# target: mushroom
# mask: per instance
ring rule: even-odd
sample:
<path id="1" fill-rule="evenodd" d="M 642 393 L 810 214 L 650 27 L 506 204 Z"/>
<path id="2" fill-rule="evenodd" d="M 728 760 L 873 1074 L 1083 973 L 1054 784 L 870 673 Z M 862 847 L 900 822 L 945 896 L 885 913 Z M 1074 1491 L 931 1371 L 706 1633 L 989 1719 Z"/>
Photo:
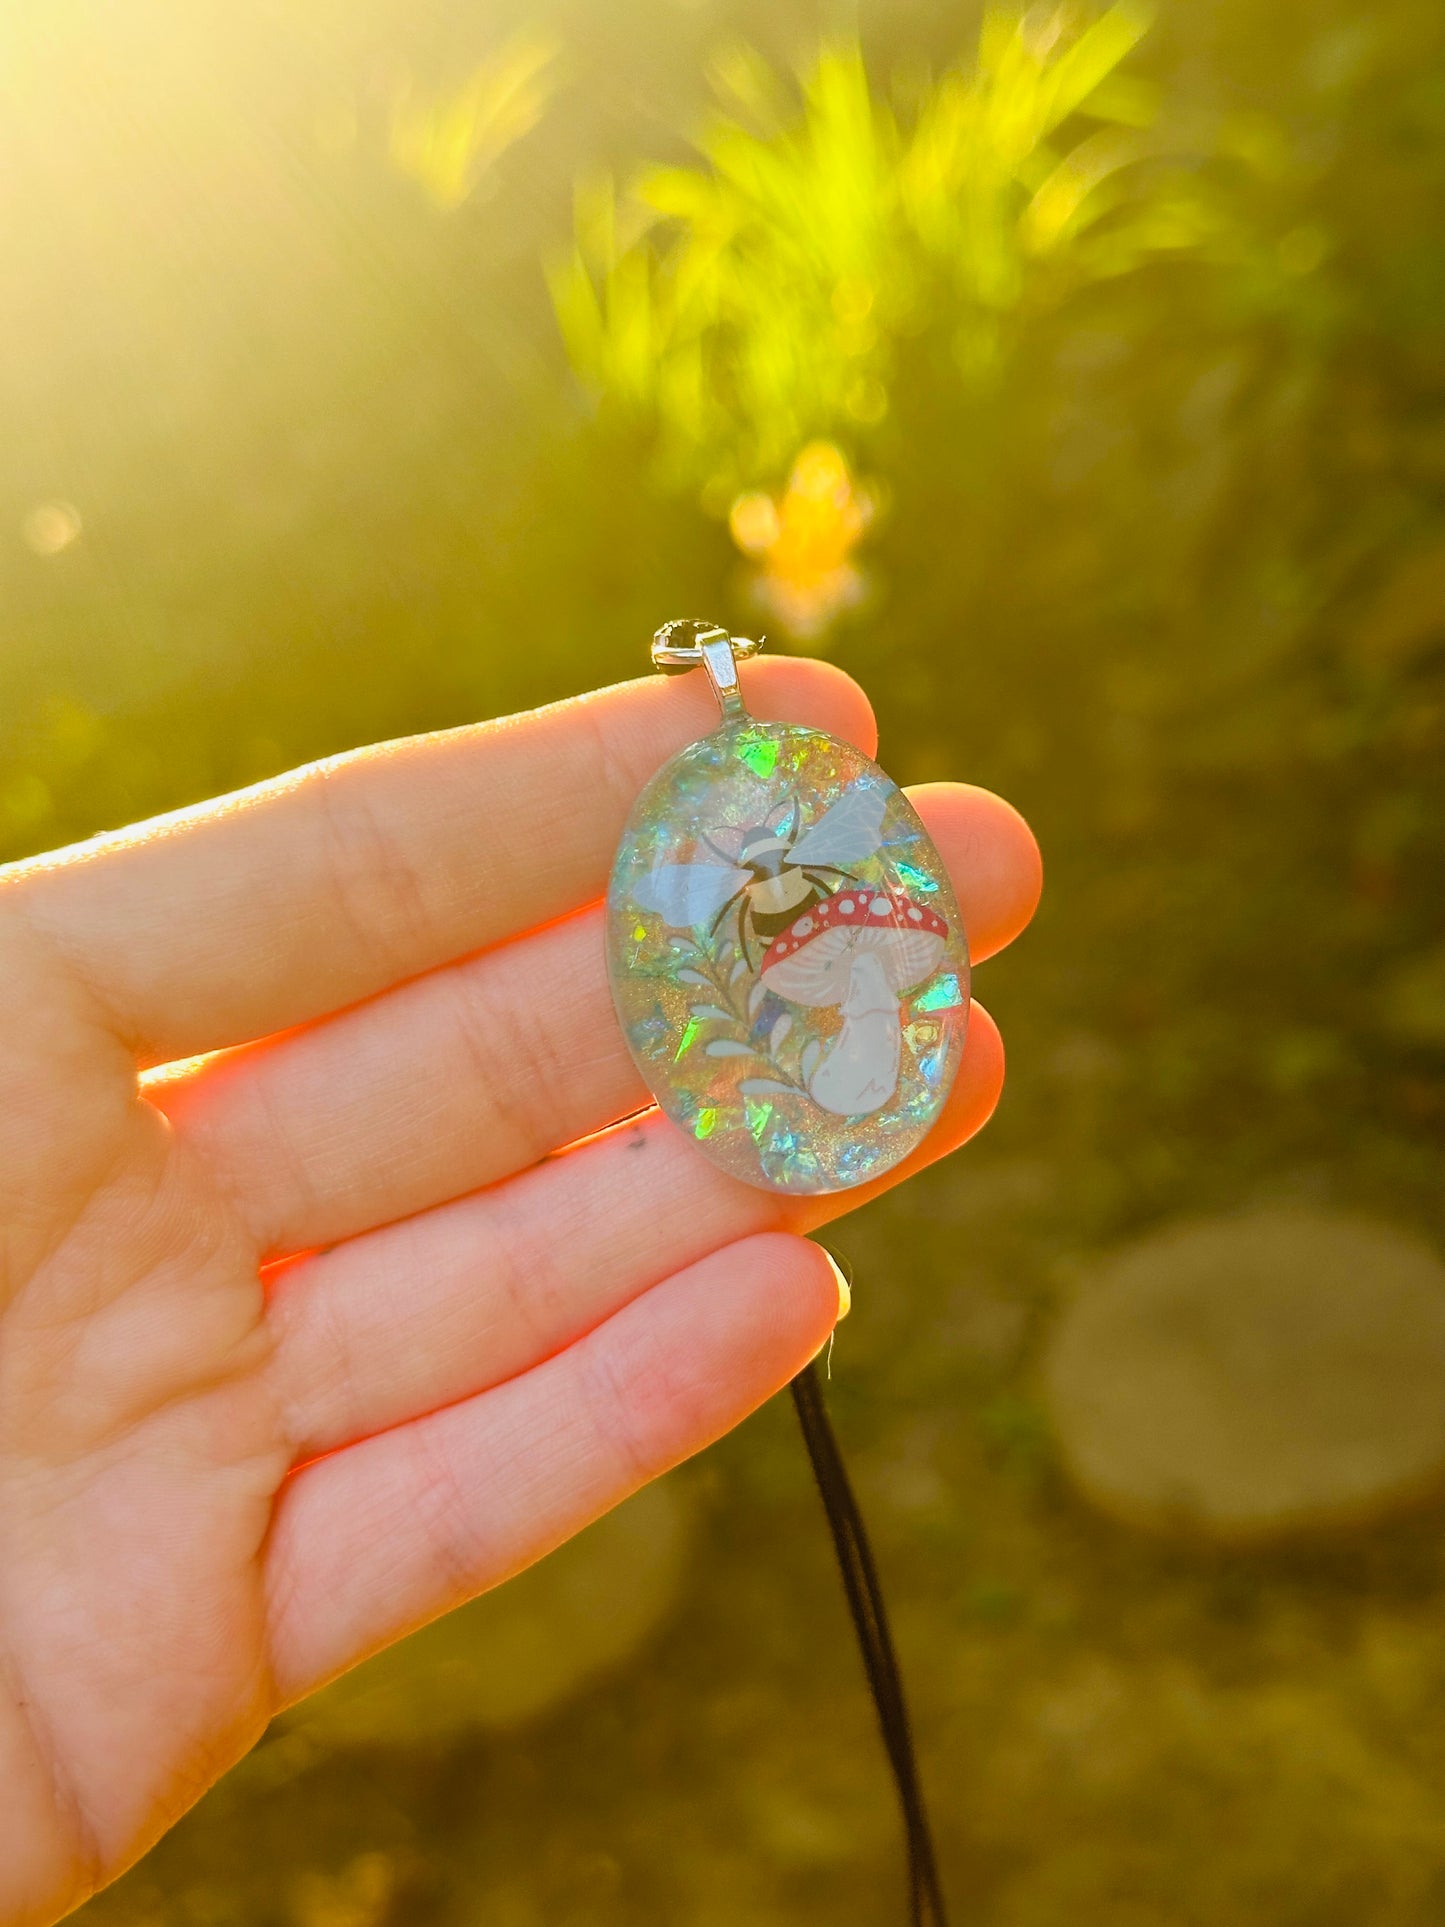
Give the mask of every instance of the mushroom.
<path id="1" fill-rule="evenodd" d="M 824 1109 L 843 1116 L 870 1115 L 888 1102 L 897 1087 L 901 1046 L 899 995 L 927 980 L 937 968 L 949 927 L 933 909 L 902 894 L 862 886 L 845 888 L 806 910 L 776 937 L 763 958 L 759 981 L 788 1001 L 807 1007 L 839 1007 L 843 1018 L 841 1030 L 806 1082 L 811 1097 Z"/>

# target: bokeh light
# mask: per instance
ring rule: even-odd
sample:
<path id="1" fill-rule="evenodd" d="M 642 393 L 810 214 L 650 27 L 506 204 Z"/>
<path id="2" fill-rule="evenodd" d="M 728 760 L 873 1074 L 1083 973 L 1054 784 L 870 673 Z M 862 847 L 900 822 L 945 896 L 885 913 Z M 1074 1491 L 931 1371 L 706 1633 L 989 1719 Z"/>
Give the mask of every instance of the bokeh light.
<path id="1" fill-rule="evenodd" d="M 757 558 L 759 565 L 750 582 L 750 594 L 759 611 L 799 643 L 817 643 L 836 618 L 862 601 L 867 577 L 852 555 L 874 515 L 874 498 L 851 475 L 846 458 L 835 445 L 819 441 L 801 450 L 777 499 L 762 491 L 747 491 L 735 499 L 728 518 L 733 539 L 744 555 Z"/>
<path id="2" fill-rule="evenodd" d="M 47 556 L 57 555 L 78 539 L 82 526 L 79 511 L 71 504 L 58 501 L 41 502 L 25 516 L 21 526 L 23 537 L 28 547 L 37 555 Z"/>

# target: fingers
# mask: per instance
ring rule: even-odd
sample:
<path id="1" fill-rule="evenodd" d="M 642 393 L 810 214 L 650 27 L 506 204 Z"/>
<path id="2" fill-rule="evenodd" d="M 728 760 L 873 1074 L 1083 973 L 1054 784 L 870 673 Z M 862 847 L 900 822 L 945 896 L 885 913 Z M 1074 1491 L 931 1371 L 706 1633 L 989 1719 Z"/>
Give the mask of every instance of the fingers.
<path id="1" fill-rule="evenodd" d="M 1042 860 L 1037 843 L 1024 817 L 1001 797 L 977 786 L 938 782 L 908 788 L 907 794 L 936 843 L 950 873 L 967 934 L 971 960 L 976 966 L 1001 950 L 1025 929 L 1037 908 L 1043 883 Z"/>
<path id="2" fill-rule="evenodd" d="M 146 1093 L 225 1182 L 262 1252 L 268 1256 L 328 1244 L 485 1185 L 650 1102 L 617 1024 L 606 979 L 600 906 L 520 940 L 415 980 L 315 1027 L 203 1066 L 197 1074 L 146 1082 Z"/>
<path id="3" fill-rule="evenodd" d="M 752 1237 L 686 1266 L 600 1324 L 578 1343 L 504 1385 L 303 1469 L 284 1493 L 269 1548 L 272 1673 L 283 1703 L 300 1696 L 366 1654 L 529 1564 L 657 1474 L 714 1440 L 786 1383 L 824 1343 L 840 1309 L 836 1279 L 825 1254 L 798 1238 Z"/>
<path id="4" fill-rule="evenodd" d="M 316 1026 L 150 1085 L 147 1092 L 225 1180 L 263 1250 L 276 1254 L 333 1242 L 488 1184 L 644 1105 L 649 1100 L 614 1018 L 606 976 L 601 911 L 595 909 L 406 984 Z M 1039 881 L 1038 854 L 1026 825 L 1005 802 L 982 789 L 935 783 L 913 797 L 952 877 L 975 955 L 988 956 L 1018 933 L 1035 907 Z"/>
<path id="5" fill-rule="evenodd" d="M 986 1012 L 974 1005 L 961 1069 L 943 1116 L 913 1158 L 871 1187 L 814 1199 L 787 1199 L 726 1177 L 657 1111 L 598 1137 L 489 1190 L 297 1262 L 273 1281 L 270 1306 L 277 1387 L 298 1459 L 316 1456 L 507 1380 L 571 1345 L 658 1282 L 741 1238 L 770 1229 L 808 1230 L 847 1211 L 962 1143 L 988 1120 L 1004 1080 L 1002 1042 Z"/>
<path id="6" fill-rule="evenodd" d="M 514 718 L 382 745 L 328 760 L 256 788 L 0 872 L 0 895 L 53 943 L 144 1063 L 159 1063 L 258 1038 L 356 1002 L 397 982 L 559 916 L 600 895 L 622 823 L 639 789 L 668 756 L 716 724 L 716 711 L 703 676 L 633 682 Z M 845 675 L 821 662 L 767 657 L 741 669 L 746 697 L 758 716 L 811 722 L 872 752 L 875 731 L 865 696 Z"/>

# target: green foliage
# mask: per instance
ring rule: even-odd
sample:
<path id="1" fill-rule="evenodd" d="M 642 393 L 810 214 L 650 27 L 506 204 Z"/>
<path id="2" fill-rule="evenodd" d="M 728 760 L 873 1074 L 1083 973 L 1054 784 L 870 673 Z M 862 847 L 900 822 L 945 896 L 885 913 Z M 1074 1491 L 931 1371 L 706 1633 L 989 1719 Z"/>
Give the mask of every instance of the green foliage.
<path id="1" fill-rule="evenodd" d="M 501 154 L 538 124 L 554 89 L 555 43 L 538 32 L 521 32 L 480 62 L 457 89 L 435 98 L 420 98 L 408 79 L 391 105 L 388 151 L 395 168 L 414 179 L 443 210 L 459 207 L 475 192 Z"/>
<path id="2" fill-rule="evenodd" d="M 825 47 L 802 80 L 797 103 L 758 55 L 738 47 L 715 63 L 713 79 L 727 109 L 700 137 L 698 164 L 647 171 L 620 205 L 610 180 L 578 192 L 574 247 L 549 273 L 555 307 L 575 370 L 601 398 L 657 435 L 665 477 L 722 490 L 776 475 L 811 435 L 866 436 L 885 419 L 903 342 L 943 324 L 962 379 L 988 382 L 1005 356 L 1013 321 L 1085 279 L 1121 274 L 1158 249 L 1194 246 L 1205 230 L 1204 208 L 1185 180 L 1158 167 L 1152 90 L 1119 69 L 1149 24 L 1137 0 L 1124 0 L 1078 31 L 1064 15 L 986 18 L 973 65 L 951 69 L 902 104 L 877 97 L 856 42 Z"/>

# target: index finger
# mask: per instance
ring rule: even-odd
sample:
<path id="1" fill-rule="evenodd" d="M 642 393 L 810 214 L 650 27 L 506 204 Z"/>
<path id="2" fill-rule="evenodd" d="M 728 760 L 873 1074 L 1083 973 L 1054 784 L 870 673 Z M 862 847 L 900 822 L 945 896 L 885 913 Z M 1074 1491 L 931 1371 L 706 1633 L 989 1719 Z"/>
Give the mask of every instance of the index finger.
<path id="1" fill-rule="evenodd" d="M 328 759 L 247 790 L 0 871 L 0 898 L 52 941 L 143 1064 L 162 1063 L 250 1040 L 309 1021 L 474 950 L 558 917 L 601 894 L 622 823 L 639 789 L 668 756 L 717 724 L 717 711 L 702 675 L 640 680 L 501 720 L 388 743 Z M 742 666 L 743 688 L 754 714 L 821 727 L 872 753 L 876 732 L 867 698 L 843 672 L 817 661 L 766 657 Z"/>

